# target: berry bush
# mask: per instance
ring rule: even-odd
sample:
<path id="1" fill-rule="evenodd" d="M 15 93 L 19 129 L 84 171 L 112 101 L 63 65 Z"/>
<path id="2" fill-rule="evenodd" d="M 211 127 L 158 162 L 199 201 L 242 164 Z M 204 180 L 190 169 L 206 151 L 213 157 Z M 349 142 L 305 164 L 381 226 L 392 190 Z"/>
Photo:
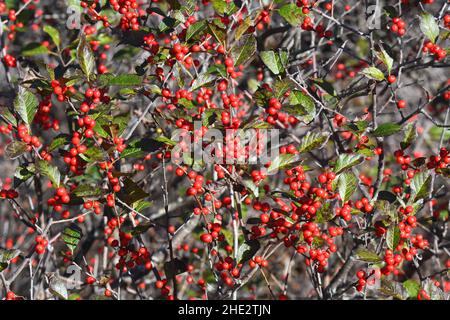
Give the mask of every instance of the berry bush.
<path id="1" fill-rule="evenodd" d="M 94 299 L 449 299 L 450 239 L 448 228 L 450 192 L 450 84 L 449 71 L 450 1 L 441 0 L 358 1 L 354 0 L 91 0 L 0 0 L 0 298 L 5 300 Z M 269 161 L 201 161 L 188 151 L 188 142 L 195 142 L 211 133 L 240 129 L 253 131 L 255 138 L 270 130 L 278 133 L 277 155 Z M 213 147 L 215 155 L 249 159 L 252 154 L 259 158 L 270 146 L 258 143 L 254 150 L 241 142 L 239 136 L 227 135 L 223 144 Z M 214 142 L 204 139 L 199 146 L 209 148 Z M 182 130 L 182 142 L 174 136 Z"/>

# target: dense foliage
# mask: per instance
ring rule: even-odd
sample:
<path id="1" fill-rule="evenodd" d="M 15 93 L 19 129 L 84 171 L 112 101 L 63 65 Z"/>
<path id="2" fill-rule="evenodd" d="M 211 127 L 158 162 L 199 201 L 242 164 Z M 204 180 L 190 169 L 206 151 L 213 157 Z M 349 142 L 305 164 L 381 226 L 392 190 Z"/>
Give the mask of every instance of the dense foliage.
<path id="1" fill-rule="evenodd" d="M 0 162 L 0 298 L 5 299 L 349 299 L 446 299 L 450 290 L 450 239 L 448 228 L 450 191 L 448 38 L 450 34 L 449 1 L 441 0 L 358 1 L 270 0 L 96 0 L 92 1 L 0 0 Z M 266 162 L 207 162 L 187 152 L 186 140 L 177 140 L 174 133 L 182 131 L 182 137 L 194 142 L 212 132 L 246 129 L 258 138 L 270 129 L 279 132 L 278 156 Z M 243 147 L 238 136 L 226 136 L 223 146 L 214 145 L 215 155 L 250 158 L 252 151 L 259 157 L 269 146 Z M 211 147 L 212 141 L 202 140 L 201 147 Z"/>

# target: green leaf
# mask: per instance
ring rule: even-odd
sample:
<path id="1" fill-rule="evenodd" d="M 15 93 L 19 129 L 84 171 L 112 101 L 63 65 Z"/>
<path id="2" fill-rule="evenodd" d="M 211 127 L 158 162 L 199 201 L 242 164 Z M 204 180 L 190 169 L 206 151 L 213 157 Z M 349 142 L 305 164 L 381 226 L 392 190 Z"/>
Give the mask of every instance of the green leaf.
<path id="1" fill-rule="evenodd" d="M 78 197 L 96 197 L 101 196 L 105 193 L 101 188 L 97 186 L 92 186 L 87 184 L 83 184 L 81 185 L 80 185 L 72 191 L 72 195 L 73 194 Z"/>
<path id="2" fill-rule="evenodd" d="M 16 249 L 7 249 L 0 247 L 0 263 L 8 263 L 13 259 L 20 255 L 21 253 L 21 251 Z"/>
<path id="3" fill-rule="evenodd" d="M 100 75 L 99 80 L 102 85 L 107 86 L 122 86 L 126 87 L 137 86 L 142 85 L 143 80 L 142 77 L 136 74 L 120 74 L 116 76 L 111 74 L 102 74 L 104 75 Z"/>
<path id="4" fill-rule="evenodd" d="M 249 16 L 248 15 L 236 29 L 235 37 L 238 41 L 247 31 L 253 24 L 252 18 Z"/>
<path id="5" fill-rule="evenodd" d="M 27 151 L 28 145 L 28 144 L 22 141 L 14 141 L 12 142 L 6 146 L 5 150 L 5 154 L 11 159 L 15 159 L 19 157 Z"/>
<path id="6" fill-rule="evenodd" d="M 379 52 L 377 52 L 377 56 L 379 60 L 383 62 L 387 69 L 389 74 L 390 74 L 392 69 L 393 63 L 394 61 L 384 49 L 383 49 Z"/>
<path id="7" fill-rule="evenodd" d="M 401 126 L 401 125 L 394 123 L 384 123 L 380 125 L 373 131 L 373 135 L 377 137 L 383 137 L 392 135 L 400 131 L 402 127 Z"/>
<path id="8" fill-rule="evenodd" d="M 416 281 L 412 279 L 408 279 L 410 280 L 407 280 L 402 283 L 404 287 L 408 294 L 409 298 L 416 299 L 418 295 L 420 288 L 421 288 L 419 283 Z"/>
<path id="9" fill-rule="evenodd" d="M 234 12 L 235 12 L 237 8 L 233 1 L 219 0 L 211 0 L 213 7 L 217 14 L 222 15 L 227 14 L 225 15 L 230 15 Z"/>
<path id="10" fill-rule="evenodd" d="M 274 91 L 273 89 L 276 98 L 278 99 L 282 99 L 286 93 L 294 87 L 294 83 L 289 79 L 287 78 L 279 80 L 279 79 L 276 80 L 274 86 Z"/>
<path id="11" fill-rule="evenodd" d="M 319 133 L 315 133 L 310 131 L 302 138 L 299 150 L 300 153 L 306 153 L 318 148 L 321 148 L 328 138 L 329 133 L 325 132 Z"/>
<path id="12" fill-rule="evenodd" d="M 38 108 L 39 102 L 35 95 L 29 91 L 22 87 L 19 87 L 19 91 L 17 96 L 14 102 L 14 108 L 21 118 L 24 123 L 29 127 L 33 121 L 33 120 Z"/>
<path id="13" fill-rule="evenodd" d="M 316 115 L 316 110 L 314 102 L 311 98 L 302 92 L 296 90 L 291 93 L 290 98 L 290 107 L 286 108 L 283 108 L 283 110 L 290 114 L 298 117 L 302 122 L 308 123 L 312 121 Z"/>
<path id="14" fill-rule="evenodd" d="M 105 158 L 104 154 L 101 148 L 94 146 L 89 148 L 83 154 L 78 155 L 82 158 L 87 162 L 90 162 L 103 161 Z"/>
<path id="15" fill-rule="evenodd" d="M 235 66 L 239 66 L 244 64 L 251 60 L 255 54 L 257 49 L 256 44 L 256 38 L 252 35 L 244 35 L 241 39 L 233 48 L 231 52 L 231 55 L 235 62 Z"/>
<path id="16" fill-rule="evenodd" d="M 425 13 L 420 16 L 420 29 L 422 32 L 431 42 L 435 43 L 436 40 L 439 35 L 439 28 L 438 24 L 436 20 L 432 15 L 428 13 Z"/>
<path id="17" fill-rule="evenodd" d="M 186 36 L 185 40 L 188 41 L 193 38 L 198 38 L 203 34 L 207 27 L 206 21 L 205 20 L 201 20 L 189 26 L 186 32 Z"/>
<path id="18" fill-rule="evenodd" d="M 360 164 L 364 160 L 362 156 L 358 155 L 346 154 L 340 154 L 335 164 L 334 171 L 337 174 L 354 166 Z"/>
<path id="19" fill-rule="evenodd" d="M 334 217 L 334 212 L 332 208 L 329 207 L 331 207 L 330 202 L 326 202 L 317 210 L 316 215 L 315 222 L 318 223 L 323 223 L 331 221 Z"/>
<path id="20" fill-rule="evenodd" d="M 384 260 L 380 257 L 374 252 L 364 248 L 358 248 L 355 253 L 358 260 L 368 263 L 379 263 L 383 261 Z"/>
<path id="21" fill-rule="evenodd" d="M 411 179 L 411 183 L 410 186 L 412 191 L 411 198 L 415 200 L 412 201 L 415 202 L 421 199 L 426 198 L 428 197 L 431 185 L 432 179 L 431 175 L 429 173 L 423 172 L 419 172 Z"/>
<path id="22" fill-rule="evenodd" d="M 398 245 L 400 241 L 400 230 L 398 226 L 399 225 L 393 224 L 388 228 L 386 236 L 386 242 L 389 249 L 394 250 Z"/>
<path id="23" fill-rule="evenodd" d="M 178 105 L 180 105 L 184 107 L 189 110 L 195 108 L 195 106 L 193 102 L 192 101 L 185 98 L 182 98 L 178 100 Z"/>
<path id="24" fill-rule="evenodd" d="M 61 147 L 62 146 L 69 144 L 70 140 L 71 142 L 70 135 L 66 134 L 61 134 L 56 137 L 53 140 L 49 146 L 47 151 L 50 153 L 51 152 Z"/>
<path id="25" fill-rule="evenodd" d="M 273 51 L 263 51 L 261 52 L 260 53 L 260 57 L 264 64 L 268 67 L 270 71 L 276 75 L 283 73 L 284 73 L 288 58 L 287 57 L 287 53 L 284 51 L 277 53 Z"/>
<path id="26" fill-rule="evenodd" d="M 172 146 L 178 145 L 176 144 L 178 143 L 164 136 L 160 136 L 153 139 L 153 140 Z"/>
<path id="27" fill-rule="evenodd" d="M 38 160 L 36 163 L 36 170 L 42 175 L 46 176 L 52 183 L 55 188 L 60 186 L 61 179 L 61 175 L 57 167 L 54 166 L 48 163 L 47 161 L 43 160 Z"/>
<path id="28" fill-rule="evenodd" d="M 295 4 L 293 3 L 288 3 L 290 4 L 283 5 L 278 11 L 279 14 L 290 24 L 295 27 L 297 27 L 302 23 L 304 15 L 301 8 Z"/>
<path id="29" fill-rule="evenodd" d="M 384 73 L 382 71 L 375 67 L 369 67 L 362 70 L 361 73 L 367 77 L 367 78 L 372 79 L 377 81 L 381 81 L 385 79 Z"/>
<path id="30" fill-rule="evenodd" d="M 281 154 L 276 157 L 276 158 L 272 160 L 267 172 L 269 175 L 274 173 L 278 171 L 279 170 L 287 168 L 288 166 L 298 162 L 298 158 L 297 155 L 293 154 Z"/>
<path id="31" fill-rule="evenodd" d="M 93 75 L 95 71 L 95 58 L 94 53 L 93 53 L 89 43 L 87 41 L 85 36 L 83 35 L 80 40 L 77 50 L 77 58 L 81 68 L 84 73 L 89 81 L 93 79 Z"/>
<path id="32" fill-rule="evenodd" d="M 127 147 L 121 154 L 121 158 L 140 158 L 144 156 L 145 154 L 145 152 L 140 148 L 133 148 Z"/>
<path id="33" fill-rule="evenodd" d="M 208 68 L 208 73 L 215 74 L 216 74 L 224 78 L 228 77 L 227 76 L 227 72 L 226 67 L 224 64 L 217 65 L 219 64 L 214 64 Z"/>
<path id="34" fill-rule="evenodd" d="M 338 191 L 340 195 L 342 202 L 344 203 L 348 201 L 356 190 L 357 188 L 357 178 L 353 173 L 349 172 L 346 172 L 339 175 L 338 182 Z"/>
<path id="35" fill-rule="evenodd" d="M 415 123 L 410 123 L 406 125 L 404 129 L 404 137 L 401 143 L 400 144 L 402 149 L 404 150 L 408 148 L 417 137 L 417 133 Z"/>
<path id="36" fill-rule="evenodd" d="M 39 55 L 46 54 L 49 52 L 48 48 L 39 43 L 31 43 L 27 45 L 26 45 L 22 51 L 22 55 L 26 57 L 34 56 Z"/>
<path id="37" fill-rule="evenodd" d="M 61 43 L 59 31 L 55 28 L 51 26 L 46 24 L 43 29 L 43 31 L 47 33 L 58 48 L 59 48 Z"/>
<path id="38" fill-rule="evenodd" d="M 62 234 L 61 238 L 67 246 L 71 251 L 72 253 L 74 252 L 83 236 L 82 230 L 75 224 L 73 224 L 68 227 L 65 228 Z"/>

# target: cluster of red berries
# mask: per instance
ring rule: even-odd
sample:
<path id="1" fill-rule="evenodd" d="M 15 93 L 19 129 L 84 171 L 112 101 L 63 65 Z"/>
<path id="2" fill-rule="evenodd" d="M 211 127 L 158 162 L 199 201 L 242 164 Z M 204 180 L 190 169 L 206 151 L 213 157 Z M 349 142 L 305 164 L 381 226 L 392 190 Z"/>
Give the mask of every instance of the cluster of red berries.
<path id="1" fill-rule="evenodd" d="M 48 130 L 52 128 L 52 129 L 56 131 L 60 129 L 59 122 L 57 119 L 52 119 L 51 116 L 51 112 L 53 104 L 52 104 L 51 100 L 51 96 L 47 96 L 42 99 L 42 100 L 39 105 L 39 108 L 36 114 L 34 119 L 34 123 L 39 124 L 43 129 L 44 130 Z"/>
<path id="2" fill-rule="evenodd" d="M 158 42 L 155 37 L 154 34 L 149 34 L 145 36 L 144 36 L 143 40 L 146 45 L 148 46 L 148 50 L 154 55 L 158 53 L 160 47 Z"/>
<path id="3" fill-rule="evenodd" d="M 347 76 L 350 78 L 354 78 L 356 75 L 359 68 L 355 68 L 354 70 L 346 70 L 346 67 L 344 63 L 338 63 L 336 67 L 337 70 L 335 74 L 336 79 L 345 79 L 346 75 Z"/>
<path id="4" fill-rule="evenodd" d="M 89 116 L 84 116 L 86 117 L 82 117 L 78 118 L 78 126 L 84 128 L 85 128 L 84 133 L 85 134 L 83 134 L 85 138 L 91 138 L 94 136 L 94 132 L 93 128 L 95 127 L 96 123 L 96 121 L 92 118 Z"/>
<path id="5" fill-rule="evenodd" d="M 96 88 L 90 88 L 86 89 L 85 94 L 86 100 L 82 102 L 80 106 L 80 110 L 82 113 L 86 113 L 90 111 L 95 109 L 97 105 L 101 102 L 108 103 L 110 99 L 109 98 L 109 97 L 105 95 L 104 91 Z"/>
<path id="6" fill-rule="evenodd" d="M 14 292 L 10 291 L 8 291 L 6 295 L 6 300 L 12 301 L 10 300 L 16 300 L 17 298 L 16 294 Z"/>
<path id="7" fill-rule="evenodd" d="M 58 101 L 62 102 L 65 101 L 66 97 L 65 96 L 67 91 L 71 92 L 72 94 L 76 93 L 76 89 L 75 88 L 71 86 L 67 87 L 59 82 L 58 80 L 52 80 L 51 85 L 53 89 L 53 93 L 57 96 Z"/>
<path id="8" fill-rule="evenodd" d="M 95 9 L 96 9 L 97 5 L 96 1 L 95 1 L 90 5 L 86 2 L 85 1 L 81 1 L 80 3 L 81 7 L 86 8 L 88 8 L 89 12 L 94 18 L 97 21 L 102 21 L 104 27 L 106 28 L 110 27 L 110 24 L 108 20 L 108 16 L 98 14 Z"/>
<path id="9" fill-rule="evenodd" d="M 44 254 L 49 243 L 48 240 L 43 237 L 39 235 L 40 236 L 36 236 L 35 240 L 36 244 L 35 248 L 35 252 L 40 255 Z"/>
<path id="10" fill-rule="evenodd" d="M 0 192 L 0 198 L 5 199 L 14 199 L 18 197 L 18 192 L 12 189 L 1 189 Z"/>
<path id="11" fill-rule="evenodd" d="M 438 169 L 443 169 L 447 167 L 450 163 L 450 154 L 448 150 L 444 147 L 441 147 L 439 155 L 433 155 L 428 158 L 428 161 L 426 165 L 428 169 L 433 169 L 431 168 Z"/>
<path id="12" fill-rule="evenodd" d="M 81 136 L 79 132 L 74 132 L 73 136 L 71 141 L 74 146 L 68 151 L 65 151 L 63 161 L 69 166 L 69 170 L 77 175 L 83 174 L 86 163 L 80 156 L 85 153 L 87 149 L 86 145 L 81 144 Z"/>
<path id="13" fill-rule="evenodd" d="M 83 203 L 83 208 L 87 210 L 93 210 L 96 215 L 98 215 L 102 213 L 101 203 L 98 201 L 87 201 Z"/>
<path id="14" fill-rule="evenodd" d="M 179 43 L 175 43 L 172 49 L 172 53 L 176 60 L 182 62 L 188 69 L 192 67 L 193 65 L 193 60 L 192 56 L 188 55 L 190 51 L 189 47 L 183 45 Z"/>
<path id="15" fill-rule="evenodd" d="M 262 10 L 258 18 L 257 19 L 256 28 L 261 31 L 262 30 L 265 28 L 265 24 L 267 27 L 270 23 L 271 19 L 270 15 L 270 11 L 266 10 Z"/>
<path id="16" fill-rule="evenodd" d="M 139 30 L 139 14 L 137 10 L 139 6 L 136 0 L 109 0 L 110 5 L 114 10 L 122 15 L 120 23 L 121 30 L 132 30 L 136 31 Z"/>
<path id="17" fill-rule="evenodd" d="M 331 251 L 326 249 L 324 250 L 320 248 L 316 248 L 318 249 L 310 249 L 309 252 L 309 259 L 306 259 L 305 261 L 307 265 L 311 265 L 316 267 L 318 272 L 320 273 L 324 272 L 324 268 L 328 265 L 328 260 L 331 254 Z"/>
<path id="18" fill-rule="evenodd" d="M 437 61 L 443 60 L 446 56 L 447 54 L 445 49 L 436 44 L 433 44 L 431 41 L 427 41 L 424 46 L 422 50 L 425 53 L 429 53 L 433 55 Z"/>
<path id="19" fill-rule="evenodd" d="M 8 66 L 8 67 L 13 68 L 17 67 L 17 62 L 15 57 L 9 54 L 6 54 L 3 58 L 4 63 Z"/>
<path id="20" fill-rule="evenodd" d="M 398 34 L 400 37 L 404 35 L 406 32 L 405 28 L 406 24 L 400 17 L 396 17 L 392 19 L 393 23 L 390 28 L 390 30 L 394 33 Z"/>
<path id="21" fill-rule="evenodd" d="M 120 232 L 119 235 L 120 242 L 117 240 L 115 240 L 110 244 L 114 247 L 118 247 L 117 255 L 120 257 L 118 262 L 115 267 L 123 272 L 127 272 L 129 270 L 133 268 L 137 265 L 143 265 L 147 270 L 151 270 L 153 268 L 151 260 L 151 254 L 145 247 L 141 247 L 137 250 L 133 250 L 129 249 L 129 245 L 133 237 L 130 233 Z"/>
<path id="22" fill-rule="evenodd" d="M 34 147 L 39 148 L 42 144 L 37 136 L 32 136 L 29 134 L 29 130 L 26 125 L 20 124 L 18 127 L 18 136 L 21 140 L 29 145 L 27 149 L 27 151 L 31 151 L 33 146 Z"/>
<path id="23" fill-rule="evenodd" d="M 364 270 L 359 270 L 357 273 L 358 282 L 356 286 L 357 291 L 361 292 L 367 284 L 376 282 L 375 281 L 375 278 L 369 280 L 369 278 L 377 273 L 379 274 L 379 271 L 372 270 L 370 274 L 368 276 Z"/>
<path id="24" fill-rule="evenodd" d="M 418 234 L 416 235 L 411 237 L 410 240 L 413 245 L 417 248 L 420 249 L 424 249 L 429 246 L 429 243 L 427 239 L 424 239 L 422 234 Z"/>
<path id="25" fill-rule="evenodd" d="M 446 14 L 443 19 L 444 21 L 445 28 L 450 28 L 450 14 Z"/>
<path id="26" fill-rule="evenodd" d="M 194 182 L 193 183 L 191 187 L 187 189 L 186 194 L 186 195 L 190 196 L 194 196 L 202 194 L 205 192 L 205 189 L 203 188 L 204 178 L 203 176 L 198 174 L 194 171 L 190 171 L 188 174 L 189 179 Z"/>
<path id="27" fill-rule="evenodd" d="M 55 192 L 54 196 L 48 199 L 47 204 L 52 207 L 57 212 L 61 212 L 63 209 L 63 205 L 69 203 L 71 199 L 69 194 L 67 190 L 63 187 L 58 187 Z"/>
<path id="28" fill-rule="evenodd" d="M 357 200 L 355 203 L 355 208 L 362 211 L 366 213 L 369 213 L 373 211 L 373 206 L 372 206 L 367 198 L 363 197 L 361 200 Z"/>
<path id="29" fill-rule="evenodd" d="M 396 150 L 394 153 L 395 158 L 396 156 L 396 162 L 401 165 L 402 170 L 407 170 L 411 161 L 411 156 L 407 155 L 405 155 L 403 150 Z"/>

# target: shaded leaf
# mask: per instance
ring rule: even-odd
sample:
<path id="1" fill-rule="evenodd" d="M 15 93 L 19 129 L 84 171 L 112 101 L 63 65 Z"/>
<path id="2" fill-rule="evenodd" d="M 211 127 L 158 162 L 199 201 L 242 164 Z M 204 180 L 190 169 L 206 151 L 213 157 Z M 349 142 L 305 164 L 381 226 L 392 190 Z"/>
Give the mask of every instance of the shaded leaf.
<path id="1" fill-rule="evenodd" d="M 49 285 L 49 290 L 54 296 L 64 300 L 67 300 L 69 296 L 68 291 L 65 285 L 62 280 L 58 277 L 57 276 L 53 276 L 50 280 Z"/>
<path id="2" fill-rule="evenodd" d="M 28 145 L 28 144 L 22 141 L 13 141 L 6 146 L 5 150 L 5 154 L 11 159 L 15 159 L 19 157 L 27 151 Z"/>
<path id="3" fill-rule="evenodd" d="M 27 45 L 26 45 L 22 51 L 22 55 L 26 57 L 39 55 L 46 54 L 49 52 L 48 48 L 39 43 L 31 43 Z"/>
<path id="4" fill-rule="evenodd" d="M 358 248 L 355 253 L 358 260 L 368 263 L 379 263 L 383 261 L 384 260 L 380 257 L 374 252 L 364 248 Z"/>
<path id="5" fill-rule="evenodd" d="M 244 263 L 250 260 L 258 251 L 260 247 L 260 245 L 259 241 L 255 240 L 251 240 L 249 241 L 244 243 L 240 245 L 236 259 L 240 263 Z"/>

